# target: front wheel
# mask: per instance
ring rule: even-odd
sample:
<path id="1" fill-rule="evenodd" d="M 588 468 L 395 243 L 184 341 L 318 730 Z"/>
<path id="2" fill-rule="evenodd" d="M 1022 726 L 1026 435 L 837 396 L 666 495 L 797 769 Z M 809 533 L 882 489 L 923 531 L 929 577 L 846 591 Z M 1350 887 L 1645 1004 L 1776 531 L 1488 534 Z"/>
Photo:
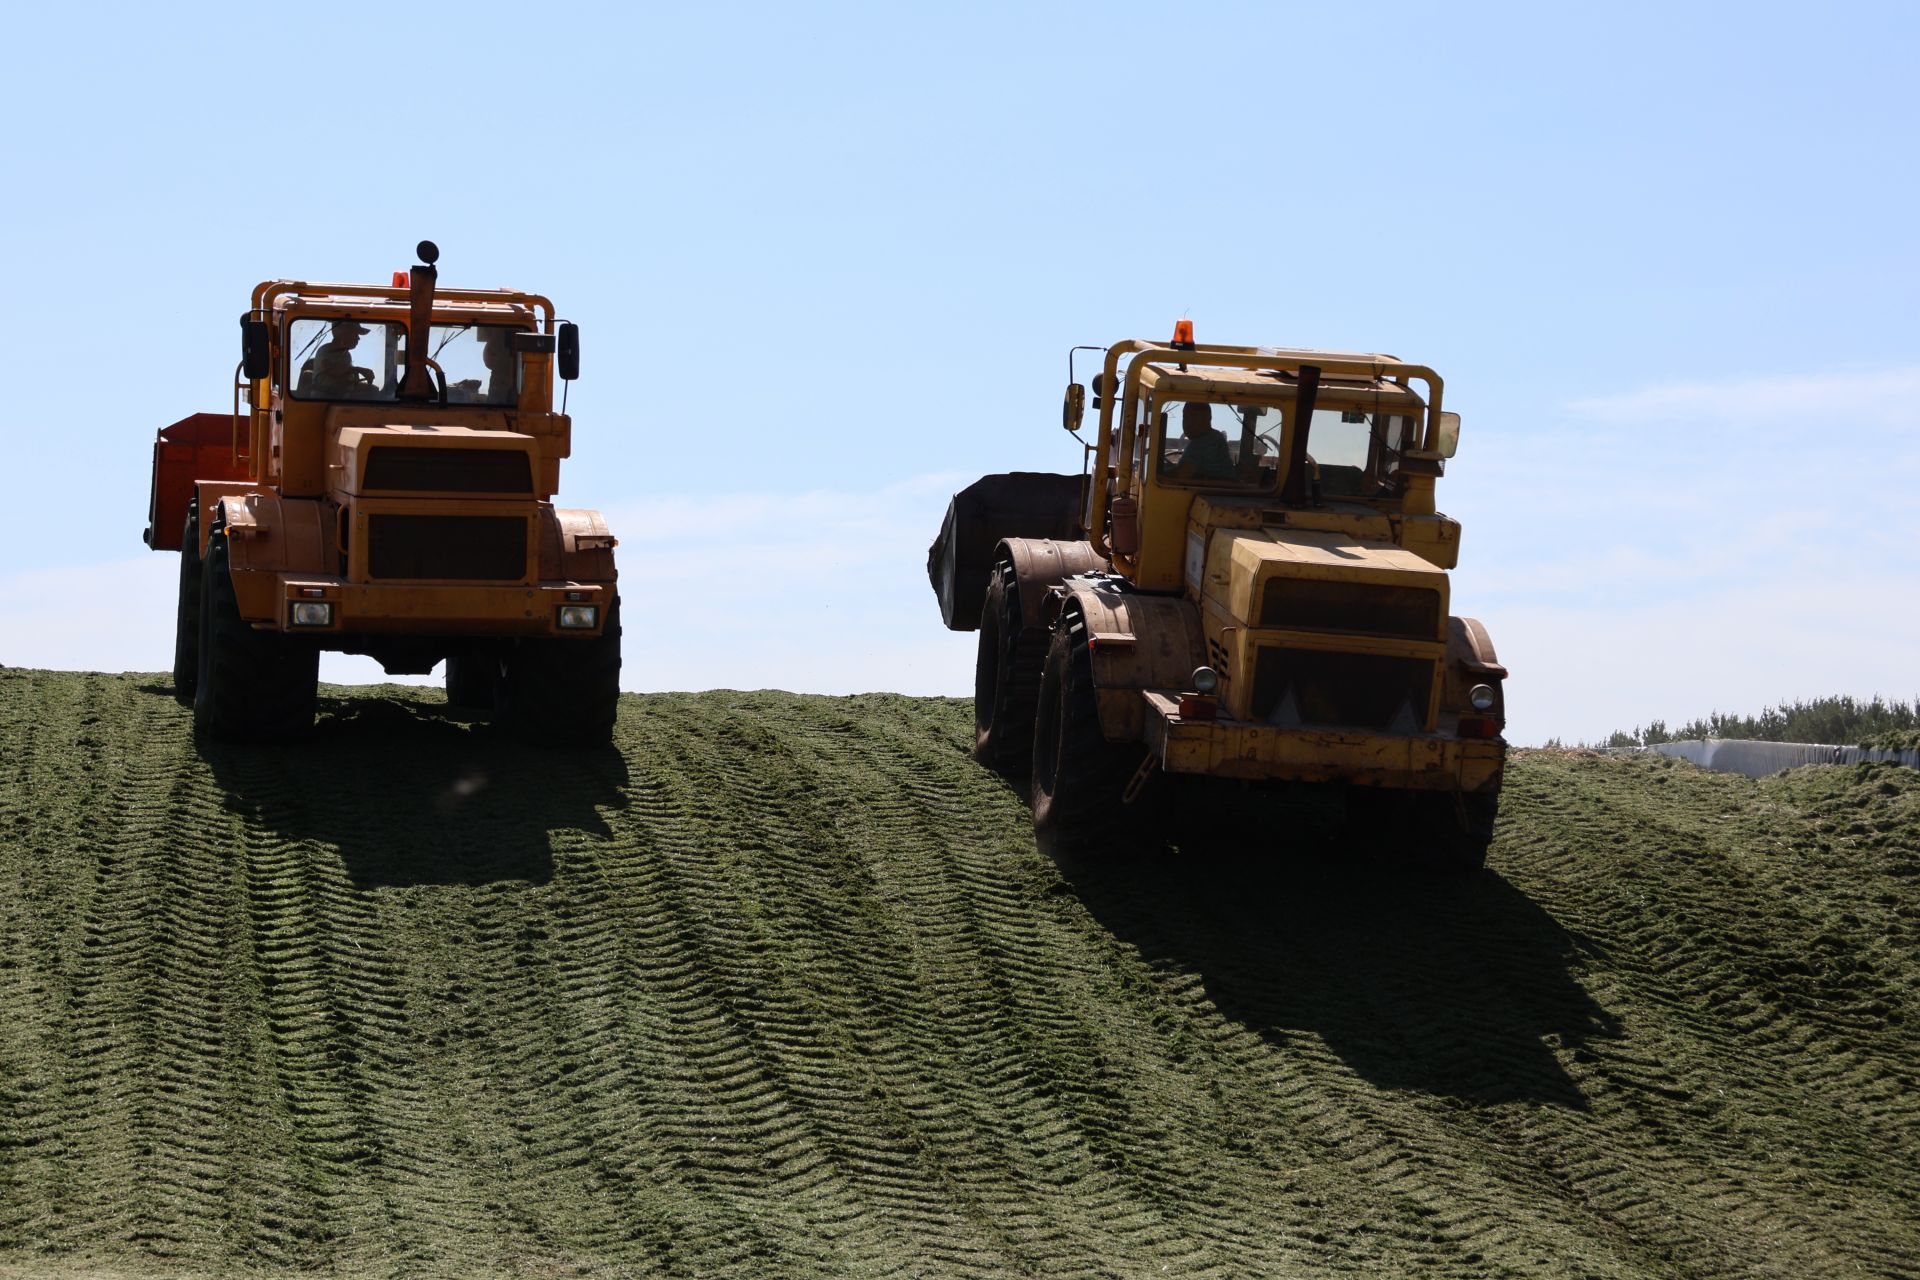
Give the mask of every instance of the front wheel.
<path id="1" fill-rule="evenodd" d="M 319 649 L 311 643 L 269 630 L 258 630 L 240 613 L 230 569 L 230 553 L 224 522 L 216 514 L 210 532 L 201 585 L 197 685 L 194 702 L 195 730 L 213 739 L 255 742 L 282 740 L 301 736 L 312 728 L 316 705 Z"/>
<path id="2" fill-rule="evenodd" d="M 505 655 L 497 688 L 495 722 L 517 737 L 560 746 L 601 746 L 611 742 L 618 707 L 621 635 L 618 598 L 609 606 L 600 636 L 580 639 L 542 638 L 522 641 Z"/>
<path id="3" fill-rule="evenodd" d="M 1120 844 L 1130 816 L 1122 798 L 1129 778 L 1143 757 L 1137 745 L 1110 742 L 1101 731 L 1085 626 L 1078 614 L 1069 614 L 1053 629 L 1042 670 L 1032 751 L 1034 828 L 1042 848 L 1071 854 L 1113 847 Z"/>
<path id="4" fill-rule="evenodd" d="M 1407 860 L 1447 874 L 1471 874 L 1483 869 L 1494 831 L 1499 801 L 1499 782 L 1479 792 L 1378 790 L 1354 787 L 1347 801 L 1347 837 L 1390 858 Z"/>
<path id="5" fill-rule="evenodd" d="M 501 664 L 496 653 L 483 652 L 450 656 L 445 663 L 446 702 L 453 708 L 470 711 L 488 711 L 494 709 Z"/>
<path id="6" fill-rule="evenodd" d="M 1431 861 L 1442 870 L 1466 875 L 1484 869 L 1487 852 L 1494 835 L 1499 802 L 1498 784 L 1480 792 L 1439 793 L 1425 799 L 1433 817 L 1425 834 Z"/>

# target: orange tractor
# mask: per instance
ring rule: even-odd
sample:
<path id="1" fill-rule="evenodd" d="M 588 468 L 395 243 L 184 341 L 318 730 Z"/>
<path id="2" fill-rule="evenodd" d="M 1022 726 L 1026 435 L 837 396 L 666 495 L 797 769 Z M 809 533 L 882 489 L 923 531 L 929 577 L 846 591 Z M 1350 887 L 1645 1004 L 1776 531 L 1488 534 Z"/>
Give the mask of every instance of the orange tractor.
<path id="1" fill-rule="evenodd" d="M 196 731 L 218 739 L 260 741 L 297 737 L 313 723 L 320 651 L 371 655 L 389 674 L 425 674 L 445 662 L 448 699 L 531 739 L 591 745 L 609 741 L 617 707 L 621 638 L 613 538 L 599 512 L 555 507 L 560 461 L 570 454 L 571 418 L 554 410 L 554 380 L 578 377 L 578 331 L 543 297 L 511 290 L 437 289 L 437 248 L 422 241 L 417 264 L 385 285 L 261 282 L 241 320 L 242 350 L 231 414 L 195 414 L 162 430 L 156 443 L 146 544 L 182 555 L 173 675 L 177 696 L 193 705 Z"/>

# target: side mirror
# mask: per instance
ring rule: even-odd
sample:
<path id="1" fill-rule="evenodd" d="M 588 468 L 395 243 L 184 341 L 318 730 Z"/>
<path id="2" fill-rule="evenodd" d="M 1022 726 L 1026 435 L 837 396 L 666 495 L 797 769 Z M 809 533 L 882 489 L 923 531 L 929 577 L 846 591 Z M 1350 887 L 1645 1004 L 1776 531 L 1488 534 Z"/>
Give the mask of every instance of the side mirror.
<path id="1" fill-rule="evenodd" d="M 247 318 L 243 316 L 240 321 L 242 329 L 242 363 L 244 377 L 250 381 L 259 381 L 270 376 L 270 354 L 269 327 L 266 321 Z"/>
<path id="2" fill-rule="evenodd" d="M 579 330 L 576 324 L 564 321 L 558 326 L 557 339 L 557 370 L 560 378 L 566 381 L 576 380 L 579 376 Z"/>
<path id="3" fill-rule="evenodd" d="M 1435 451 L 1441 458 L 1451 459 L 1457 451 L 1461 426 L 1460 414 L 1444 410 L 1437 417 Z"/>
<path id="4" fill-rule="evenodd" d="M 1077 434 L 1082 422 L 1085 396 L 1084 388 L 1076 382 L 1070 384 L 1066 390 L 1063 406 L 1063 428 L 1069 432 Z"/>

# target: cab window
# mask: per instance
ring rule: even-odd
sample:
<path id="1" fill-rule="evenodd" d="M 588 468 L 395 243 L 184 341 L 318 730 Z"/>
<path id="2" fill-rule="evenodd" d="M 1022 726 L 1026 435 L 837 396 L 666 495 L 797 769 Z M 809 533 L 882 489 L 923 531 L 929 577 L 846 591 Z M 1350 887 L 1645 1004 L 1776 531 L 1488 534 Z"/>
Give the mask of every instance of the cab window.
<path id="1" fill-rule="evenodd" d="M 1164 485 L 1231 491 L 1263 492 L 1272 490 L 1277 483 L 1282 419 L 1279 409 L 1247 405 L 1217 404 L 1194 400 L 1172 400 L 1154 405 L 1153 438 L 1158 441 L 1157 480 Z"/>

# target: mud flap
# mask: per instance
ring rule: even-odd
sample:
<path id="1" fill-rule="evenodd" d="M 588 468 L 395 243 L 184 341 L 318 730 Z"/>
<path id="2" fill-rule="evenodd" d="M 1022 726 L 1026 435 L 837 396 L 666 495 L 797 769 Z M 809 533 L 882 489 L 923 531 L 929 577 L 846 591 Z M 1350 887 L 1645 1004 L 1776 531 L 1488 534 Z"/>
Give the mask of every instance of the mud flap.
<path id="1" fill-rule="evenodd" d="M 928 555 L 928 577 L 939 600 L 943 622 L 950 631 L 977 631 L 994 549 L 1003 538 L 1076 539 L 1079 535 L 1085 480 L 1082 476 L 1045 473 L 1005 473 L 986 476 L 954 496 Z"/>

